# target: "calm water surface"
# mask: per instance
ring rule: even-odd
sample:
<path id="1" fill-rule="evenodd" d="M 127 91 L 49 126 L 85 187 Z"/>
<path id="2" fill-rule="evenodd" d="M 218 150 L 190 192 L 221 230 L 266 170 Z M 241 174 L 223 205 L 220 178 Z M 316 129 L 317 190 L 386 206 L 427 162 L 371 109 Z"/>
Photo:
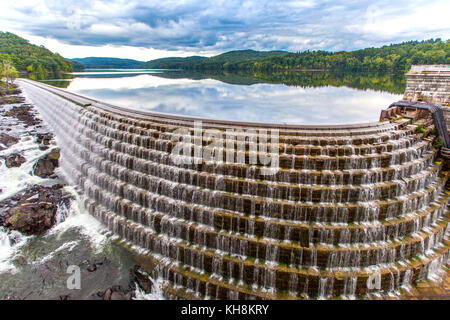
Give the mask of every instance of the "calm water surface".
<path id="1" fill-rule="evenodd" d="M 338 87 L 325 83 L 311 88 L 307 85 L 289 86 L 283 84 L 263 83 L 263 81 L 236 81 L 244 84 L 227 83 L 227 79 L 221 81 L 206 77 L 192 77 L 172 71 L 138 70 L 91 70 L 87 72 L 74 73 L 75 78 L 68 81 L 67 90 L 117 105 L 140 110 L 230 120 L 300 124 L 332 124 L 377 121 L 381 111 L 393 102 L 401 99 L 401 95 L 379 90 L 350 88 L 344 85 Z M 355 75 L 356 81 L 359 75 Z"/>

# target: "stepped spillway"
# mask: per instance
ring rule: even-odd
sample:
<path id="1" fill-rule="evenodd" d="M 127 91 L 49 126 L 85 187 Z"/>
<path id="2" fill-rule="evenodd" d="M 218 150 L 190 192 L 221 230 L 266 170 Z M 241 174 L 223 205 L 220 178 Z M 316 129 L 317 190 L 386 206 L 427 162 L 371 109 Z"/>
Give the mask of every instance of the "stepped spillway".
<path id="1" fill-rule="evenodd" d="M 80 188 L 87 209 L 114 233 L 142 250 L 154 259 L 157 266 L 150 272 L 164 281 L 163 290 L 168 298 L 255 299 L 290 299 L 346 297 L 362 297 L 367 294 L 390 293 L 433 275 L 449 262 L 447 197 L 444 191 L 445 179 L 440 174 L 440 165 L 435 163 L 435 154 L 431 149 L 431 141 L 414 134 L 414 128 L 405 121 L 329 126 L 302 126 L 248 123 L 202 119 L 201 130 L 194 126 L 200 119 L 134 111 L 110 105 L 29 80 L 19 80 L 20 86 L 55 132 L 61 151 L 61 167 L 69 181 Z M 185 152 L 196 148 L 182 137 L 189 134 L 195 137 L 197 145 L 207 148 L 212 128 L 215 132 L 214 154 L 230 155 L 238 143 L 244 150 L 238 155 L 242 161 L 183 161 L 183 155 L 173 156 L 175 149 L 181 146 Z M 276 140 L 260 141 L 252 139 L 253 130 L 265 130 L 278 133 Z M 250 164 L 252 159 L 273 159 L 277 153 L 277 171 L 271 171 L 273 162 Z"/>

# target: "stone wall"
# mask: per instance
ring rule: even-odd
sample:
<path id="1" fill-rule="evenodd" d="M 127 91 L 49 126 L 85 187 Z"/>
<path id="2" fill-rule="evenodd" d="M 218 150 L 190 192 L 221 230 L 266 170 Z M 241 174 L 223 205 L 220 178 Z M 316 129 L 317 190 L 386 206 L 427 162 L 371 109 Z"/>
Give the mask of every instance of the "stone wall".
<path id="1" fill-rule="evenodd" d="M 406 74 L 407 82 L 407 87 L 404 96 L 404 100 L 421 101 L 444 106 L 450 107 L 450 66 L 446 65 L 442 65 L 440 66 L 413 66 L 410 72 Z"/>

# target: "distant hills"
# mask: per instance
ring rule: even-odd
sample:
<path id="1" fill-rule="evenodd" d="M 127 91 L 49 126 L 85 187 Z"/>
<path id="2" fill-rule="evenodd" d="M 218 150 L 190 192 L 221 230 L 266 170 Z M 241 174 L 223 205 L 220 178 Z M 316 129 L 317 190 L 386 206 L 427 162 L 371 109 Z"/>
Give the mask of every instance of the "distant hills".
<path id="1" fill-rule="evenodd" d="M 282 51 L 265 51 L 243 50 L 232 51 L 211 57 L 193 56 L 185 58 L 179 57 L 162 58 L 145 62 L 124 59 L 102 58 L 73 59 L 89 68 L 135 68 L 158 69 L 179 69 L 189 71 L 230 71 L 261 72 L 281 72 L 305 70 L 316 70 L 346 72 L 391 72 L 402 73 L 408 70 L 412 64 L 450 64 L 450 40 L 444 41 L 440 39 L 431 39 L 422 41 L 411 41 L 375 48 L 369 48 L 353 51 L 328 52 L 324 51 L 308 51 L 293 53 Z"/>
<path id="2" fill-rule="evenodd" d="M 130 59 L 125 59 L 102 57 L 95 57 L 67 59 L 43 47 L 30 44 L 27 40 L 8 32 L 0 32 L 0 61 L 9 60 L 19 72 L 26 73 L 39 80 L 63 72 L 82 71 L 87 68 L 92 69 L 178 69 L 199 72 L 223 72 L 277 73 L 304 70 L 318 70 L 342 72 L 392 72 L 402 73 L 408 70 L 412 64 L 450 64 L 450 40 L 432 39 L 421 41 L 411 41 L 375 48 L 369 48 L 353 51 L 330 52 L 324 51 L 308 51 L 300 52 L 239 50 L 227 52 L 213 57 L 193 56 L 184 58 L 180 57 L 172 57 L 152 60 L 147 62 Z"/>
<path id="3" fill-rule="evenodd" d="M 235 50 L 237 51 L 232 51 L 208 58 L 205 57 L 195 56 L 184 58 L 178 58 L 174 57 L 170 58 L 165 58 L 154 60 L 147 62 L 143 65 L 144 68 L 167 69 L 201 70 L 221 70 L 228 69 L 231 65 L 244 62 L 249 63 L 265 58 L 276 56 L 281 56 L 289 53 L 285 51 L 265 51 L 243 50 Z"/>
<path id="4" fill-rule="evenodd" d="M 78 58 L 70 59 L 73 61 L 84 66 L 85 68 L 92 69 L 106 69 L 110 68 L 127 69 L 137 69 L 141 68 L 144 63 L 143 61 L 139 61 L 130 59 L 126 59 L 103 57 L 89 57 L 85 58 Z"/>
<path id="5" fill-rule="evenodd" d="M 6 32 L 0 32 L 0 61 L 6 60 L 11 62 L 16 69 L 23 74 L 24 72 L 32 75 L 36 78 L 41 78 L 46 77 L 49 75 L 56 75 L 62 72 L 71 72 L 73 69 L 70 61 L 64 58 L 58 54 L 54 53 L 42 46 L 37 46 L 29 43 L 29 41 L 12 33 Z"/>
<path id="6" fill-rule="evenodd" d="M 184 69 L 186 65 L 196 65 L 208 59 L 207 57 L 197 56 L 192 56 L 186 58 L 176 57 L 162 58 L 149 61 L 143 64 L 143 68 L 154 69 Z"/>
<path id="7" fill-rule="evenodd" d="M 224 53 L 213 57 L 193 56 L 184 58 L 180 57 L 170 57 L 157 59 L 145 62 L 128 59 L 98 57 L 78 58 L 72 59 L 74 69 L 80 69 L 80 66 L 74 64 L 80 64 L 86 68 L 90 69 L 115 68 L 138 69 L 161 69 L 212 70 L 216 70 L 233 63 L 256 61 L 263 58 L 288 54 L 288 52 L 282 51 L 265 51 L 243 50 L 237 50 Z"/>

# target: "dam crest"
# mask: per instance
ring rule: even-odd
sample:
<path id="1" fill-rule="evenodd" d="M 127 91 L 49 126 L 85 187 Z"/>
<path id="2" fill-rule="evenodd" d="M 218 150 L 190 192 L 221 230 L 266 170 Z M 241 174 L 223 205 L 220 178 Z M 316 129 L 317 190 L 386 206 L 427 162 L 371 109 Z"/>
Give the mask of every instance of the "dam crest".
<path id="1" fill-rule="evenodd" d="M 194 118 L 130 110 L 97 101 L 37 82 L 21 79 L 19 85 L 55 133 L 61 150 L 61 167 L 68 180 L 80 190 L 87 210 L 118 236 L 139 248 L 154 261 L 155 267 L 147 271 L 161 280 L 166 298 L 215 299 L 253 299 L 360 298 L 372 294 L 390 294 L 424 279 L 437 276 L 449 262 L 448 196 L 445 191 L 446 178 L 441 173 L 443 164 L 439 162 L 430 137 L 416 133 L 416 127 L 407 119 L 359 124 L 328 126 L 304 126 L 237 122 Z M 216 131 L 214 153 L 227 153 L 239 144 L 243 161 L 174 161 L 173 152 L 179 146 L 195 155 L 195 145 L 183 139 L 182 131 L 193 137 L 201 147 L 208 147 L 211 130 Z M 252 131 L 276 132 L 276 140 L 252 140 Z M 252 163 L 251 159 L 273 158 L 277 154 L 277 170 L 268 175 L 266 171 L 274 162 Z M 195 124 L 202 121 L 200 130 Z"/>

